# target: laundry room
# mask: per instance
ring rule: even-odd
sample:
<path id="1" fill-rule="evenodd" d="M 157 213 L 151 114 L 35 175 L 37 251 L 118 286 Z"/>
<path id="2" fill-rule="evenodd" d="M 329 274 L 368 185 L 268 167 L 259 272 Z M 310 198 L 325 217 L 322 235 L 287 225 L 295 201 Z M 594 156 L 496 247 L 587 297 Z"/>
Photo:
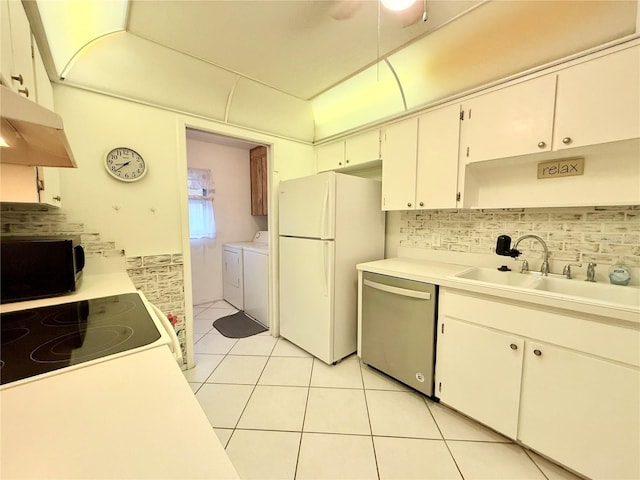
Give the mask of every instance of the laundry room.
<path id="1" fill-rule="evenodd" d="M 265 147 L 238 139 L 213 134 L 193 129 L 187 129 L 187 156 L 189 184 L 190 236 L 193 300 L 194 305 L 208 304 L 223 299 L 223 246 L 228 243 L 252 241 L 258 232 L 268 230 L 268 219 L 265 206 L 264 215 L 252 215 L 252 187 L 250 161 L 251 149 L 267 150 Z"/>

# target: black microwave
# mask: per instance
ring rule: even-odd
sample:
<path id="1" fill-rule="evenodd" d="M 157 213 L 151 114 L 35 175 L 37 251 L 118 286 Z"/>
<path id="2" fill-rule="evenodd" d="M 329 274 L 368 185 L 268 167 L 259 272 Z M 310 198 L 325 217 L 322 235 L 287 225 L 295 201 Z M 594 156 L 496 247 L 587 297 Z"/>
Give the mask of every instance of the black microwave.
<path id="1" fill-rule="evenodd" d="M 0 295 L 0 303 L 5 303 L 57 296 L 73 292 L 77 289 L 82 277 L 82 272 L 85 262 L 84 250 L 80 244 L 80 236 L 1 236 L 0 241 L 0 268 L 1 272 Z"/>

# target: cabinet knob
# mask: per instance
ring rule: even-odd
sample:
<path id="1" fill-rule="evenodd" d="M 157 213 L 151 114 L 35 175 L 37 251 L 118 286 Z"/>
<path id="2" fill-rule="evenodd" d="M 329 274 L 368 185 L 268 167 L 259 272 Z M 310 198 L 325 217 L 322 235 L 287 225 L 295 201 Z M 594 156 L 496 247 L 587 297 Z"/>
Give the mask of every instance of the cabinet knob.
<path id="1" fill-rule="evenodd" d="M 19 82 L 20 85 L 23 85 L 24 80 L 21 74 L 20 74 L 16 76 L 11 76 L 11 79 Z"/>
<path id="2" fill-rule="evenodd" d="M 537 349 L 534 349 L 533 353 L 537 356 L 541 356 L 542 354 L 541 350 Z"/>
<path id="3" fill-rule="evenodd" d="M 419 206 L 423 207 L 424 206 L 424 202 L 420 202 L 419 205 Z"/>
<path id="4" fill-rule="evenodd" d="M 566 145 L 573 143 L 571 137 L 565 137 L 562 139 L 562 143 Z"/>
<path id="5" fill-rule="evenodd" d="M 24 94 L 28 99 L 29 95 L 29 91 L 28 88 L 23 88 L 25 89 L 19 89 L 18 92 Z"/>
<path id="6" fill-rule="evenodd" d="M 412 207 L 412 203 L 407 203 L 407 205 L 408 207 Z"/>
<path id="7" fill-rule="evenodd" d="M 54 200 L 60 202 L 61 200 L 61 199 L 60 195 L 58 195 L 51 198 Z"/>
<path id="8" fill-rule="evenodd" d="M 343 165 L 342 164 L 342 162 L 339 162 L 339 166 Z"/>
<path id="9" fill-rule="evenodd" d="M 349 162 L 349 160 L 346 160 L 345 163 L 348 164 Z"/>
<path id="10" fill-rule="evenodd" d="M 517 344 L 513 343 L 512 344 L 511 342 L 510 347 L 513 350 L 517 350 L 518 348 Z"/>
<path id="11" fill-rule="evenodd" d="M 541 141 L 538 143 L 538 147 L 541 148 L 545 148 L 546 146 L 546 142 L 542 141 Z"/>

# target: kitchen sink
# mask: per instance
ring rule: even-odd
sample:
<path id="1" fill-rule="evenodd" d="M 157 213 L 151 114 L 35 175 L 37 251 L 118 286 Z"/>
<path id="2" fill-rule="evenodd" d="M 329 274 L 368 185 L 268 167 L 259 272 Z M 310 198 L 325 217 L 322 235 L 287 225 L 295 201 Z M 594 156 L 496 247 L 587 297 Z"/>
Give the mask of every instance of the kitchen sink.
<path id="1" fill-rule="evenodd" d="M 477 282 L 507 286 L 524 288 L 531 287 L 540 277 L 529 274 L 518 273 L 511 271 L 500 271 L 495 268 L 475 267 L 457 274 L 452 275 L 457 279 L 470 280 Z"/>
<path id="2" fill-rule="evenodd" d="M 491 287 L 504 287 L 516 290 L 550 294 L 558 298 L 581 298 L 587 301 L 640 309 L 640 288 L 633 286 L 621 286 L 598 282 L 588 282 L 578 279 L 567 279 L 560 275 L 543 276 L 538 272 L 519 273 L 511 271 L 500 271 L 495 268 L 475 267 L 453 275 L 451 278 L 467 283 Z"/>
<path id="3" fill-rule="evenodd" d="M 623 286 L 600 283 L 544 277 L 539 277 L 532 286 L 537 290 L 540 290 L 559 294 L 580 297 L 584 297 L 609 303 L 621 304 L 637 308 L 640 308 L 640 289 L 632 286 Z"/>

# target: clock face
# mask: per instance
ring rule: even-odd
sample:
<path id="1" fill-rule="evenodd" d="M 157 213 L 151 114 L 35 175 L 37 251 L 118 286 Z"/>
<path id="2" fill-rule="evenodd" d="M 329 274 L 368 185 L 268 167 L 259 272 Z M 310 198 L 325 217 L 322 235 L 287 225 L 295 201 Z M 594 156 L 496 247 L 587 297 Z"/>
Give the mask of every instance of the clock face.
<path id="1" fill-rule="evenodd" d="M 105 158 L 105 167 L 110 174 L 116 179 L 127 182 L 131 182 L 139 180 L 146 174 L 147 170 L 146 164 L 142 157 L 135 151 L 129 148 L 123 147 L 112 149 Z"/>

